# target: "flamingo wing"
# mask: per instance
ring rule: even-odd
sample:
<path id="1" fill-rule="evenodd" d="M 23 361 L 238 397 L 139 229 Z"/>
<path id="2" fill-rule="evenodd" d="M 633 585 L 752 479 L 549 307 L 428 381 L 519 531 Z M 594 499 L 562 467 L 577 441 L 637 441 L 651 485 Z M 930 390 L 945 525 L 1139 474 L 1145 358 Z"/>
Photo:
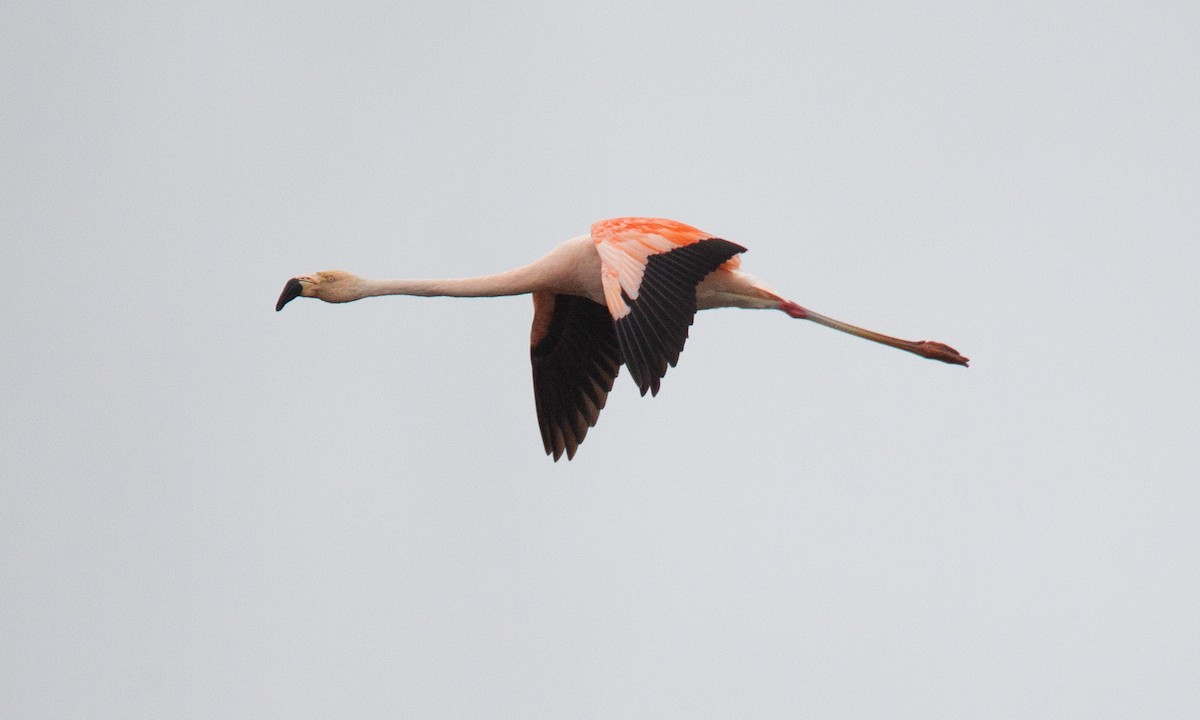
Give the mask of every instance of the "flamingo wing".
<path id="1" fill-rule="evenodd" d="M 695 287 L 709 274 L 719 268 L 733 269 L 738 266 L 737 254 L 745 251 L 744 247 L 675 221 L 651 218 L 622 218 L 595 223 L 591 229 L 601 261 L 601 274 L 605 300 L 614 324 L 622 358 L 643 396 L 647 391 L 656 396 L 668 366 L 674 367 L 685 344 L 697 307 Z"/>
<path id="2" fill-rule="evenodd" d="M 572 295 L 537 292 L 533 294 L 535 309 L 531 342 L 531 356 L 536 410 L 545 450 L 556 462 L 565 452 L 570 460 L 590 428 L 595 425 L 620 368 L 620 349 L 611 316 L 605 307 L 589 299 Z"/>

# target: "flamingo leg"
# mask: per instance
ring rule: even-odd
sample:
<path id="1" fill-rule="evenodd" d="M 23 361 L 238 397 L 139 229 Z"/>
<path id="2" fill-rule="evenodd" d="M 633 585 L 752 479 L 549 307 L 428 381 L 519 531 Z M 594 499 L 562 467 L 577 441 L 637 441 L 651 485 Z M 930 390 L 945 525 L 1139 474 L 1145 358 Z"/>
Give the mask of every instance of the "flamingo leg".
<path id="1" fill-rule="evenodd" d="M 833 329 L 921 356 L 925 358 L 937 360 L 947 363 L 968 366 L 969 360 L 948 345 L 932 341 L 913 341 L 896 338 L 845 323 L 809 310 L 791 301 L 783 301 L 778 306 L 780 310 L 797 319 L 806 319 Z"/>

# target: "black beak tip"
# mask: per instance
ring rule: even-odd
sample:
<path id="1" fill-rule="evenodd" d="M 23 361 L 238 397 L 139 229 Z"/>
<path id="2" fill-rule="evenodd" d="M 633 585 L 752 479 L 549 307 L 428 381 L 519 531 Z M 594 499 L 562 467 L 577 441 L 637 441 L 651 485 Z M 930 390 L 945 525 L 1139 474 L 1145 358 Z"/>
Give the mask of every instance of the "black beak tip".
<path id="1" fill-rule="evenodd" d="M 290 301 L 301 295 L 303 287 L 297 278 L 290 278 L 287 282 L 276 304 L 276 312 L 280 311 Z"/>

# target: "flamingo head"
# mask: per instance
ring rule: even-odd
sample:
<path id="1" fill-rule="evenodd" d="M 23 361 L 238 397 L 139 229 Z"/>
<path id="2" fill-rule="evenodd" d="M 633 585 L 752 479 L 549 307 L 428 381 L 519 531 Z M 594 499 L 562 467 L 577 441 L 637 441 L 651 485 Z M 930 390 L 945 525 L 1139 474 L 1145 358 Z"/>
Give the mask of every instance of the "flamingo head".
<path id="1" fill-rule="evenodd" d="M 347 302 L 361 298 L 361 279 L 357 276 L 344 270 L 331 270 L 295 277 L 288 280 L 276 304 L 276 311 L 280 310 L 289 302 L 297 297 L 311 297 L 333 303 Z"/>

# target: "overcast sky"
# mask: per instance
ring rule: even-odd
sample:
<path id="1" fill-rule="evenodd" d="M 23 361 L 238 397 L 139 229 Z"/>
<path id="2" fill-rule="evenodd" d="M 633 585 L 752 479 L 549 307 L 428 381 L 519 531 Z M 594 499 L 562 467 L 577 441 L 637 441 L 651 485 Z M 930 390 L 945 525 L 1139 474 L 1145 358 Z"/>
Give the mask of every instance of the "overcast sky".
<path id="1" fill-rule="evenodd" d="M 76 718 L 1190 717 L 1200 713 L 1200 380 L 1196 318 L 1200 300 L 1200 10 L 1195 3 L 949 3 L 870 6 L 722 3 L 13 3 L 0 9 L 0 398 L 0 716 Z M 385 298 L 338 306 L 298 300 L 277 315 L 272 306 L 289 276 L 340 267 L 373 277 L 465 277 L 525 264 L 603 217 L 669 216 L 749 247 L 743 266 L 803 306 L 893 335 L 948 342 L 973 360 L 969 370 L 926 361 L 771 312 L 705 311 L 658 398 L 641 398 L 625 374 L 573 463 L 545 458 L 535 418 L 528 353 L 531 300 Z"/>

